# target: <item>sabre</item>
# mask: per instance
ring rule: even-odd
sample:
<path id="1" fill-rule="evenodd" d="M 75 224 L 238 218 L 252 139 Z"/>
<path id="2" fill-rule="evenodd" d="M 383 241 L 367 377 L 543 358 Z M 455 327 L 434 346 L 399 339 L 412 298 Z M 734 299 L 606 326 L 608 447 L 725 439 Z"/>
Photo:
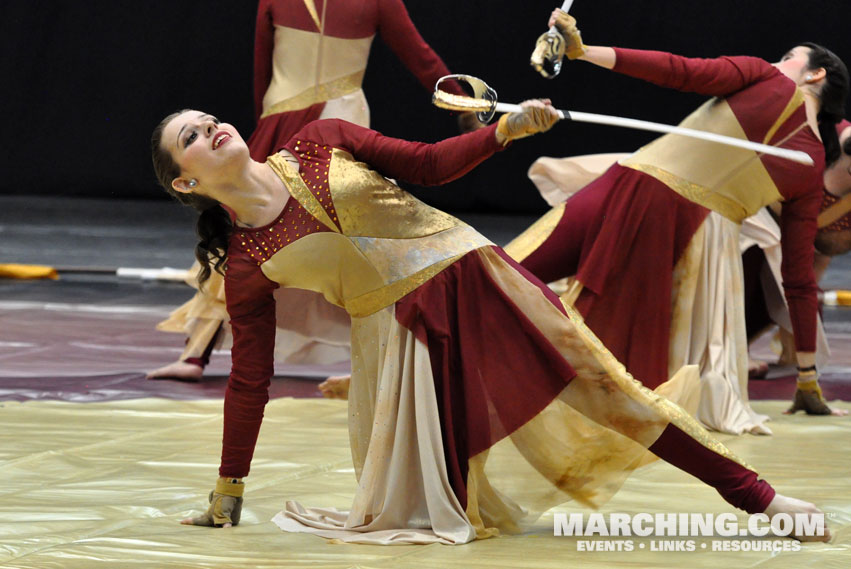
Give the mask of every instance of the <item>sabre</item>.
<path id="1" fill-rule="evenodd" d="M 536 46 L 530 59 L 530 63 L 534 69 L 546 78 L 551 79 L 557 76 L 561 70 L 566 47 L 564 38 L 554 25 L 550 29 L 539 37 L 536 42 Z M 568 13 L 574 0 L 565 0 L 562 5 L 561 10 Z"/>
<path id="2" fill-rule="evenodd" d="M 591 113 L 563 110 L 557 110 L 560 119 L 573 121 L 624 127 L 648 131 L 681 135 L 745 149 L 807 165 L 814 165 L 813 159 L 805 152 L 781 148 L 700 130 L 635 119 Z M 478 77 L 461 74 L 453 74 L 440 78 L 436 83 L 432 101 L 435 106 L 445 109 L 464 112 L 476 112 L 478 119 L 484 123 L 490 122 L 496 112 L 504 113 L 523 112 L 523 107 L 517 104 L 502 103 L 497 101 L 497 92 Z M 461 81 L 471 87 L 475 97 L 457 95 L 440 90 L 440 85 L 445 81 Z"/>

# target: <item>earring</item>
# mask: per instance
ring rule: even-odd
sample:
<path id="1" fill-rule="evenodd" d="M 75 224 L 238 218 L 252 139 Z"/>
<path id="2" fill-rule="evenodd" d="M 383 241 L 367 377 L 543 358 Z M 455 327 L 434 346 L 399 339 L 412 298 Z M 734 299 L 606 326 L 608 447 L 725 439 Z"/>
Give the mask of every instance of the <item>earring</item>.
<path id="1" fill-rule="evenodd" d="M 807 82 L 808 81 L 812 81 L 813 79 L 813 75 L 811 74 L 807 74 L 805 78 Z"/>
<path id="2" fill-rule="evenodd" d="M 194 187 L 197 186 L 197 180 L 193 179 L 191 179 L 188 184 L 190 187 Z"/>

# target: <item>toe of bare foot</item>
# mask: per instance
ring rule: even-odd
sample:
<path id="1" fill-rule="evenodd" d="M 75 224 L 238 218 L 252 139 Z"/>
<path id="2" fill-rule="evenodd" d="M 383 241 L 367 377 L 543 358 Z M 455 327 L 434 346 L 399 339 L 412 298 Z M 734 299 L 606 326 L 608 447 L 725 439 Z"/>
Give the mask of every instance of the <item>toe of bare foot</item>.
<path id="1" fill-rule="evenodd" d="M 167 379 L 197 382 L 203 377 L 203 367 L 198 365 L 182 361 L 178 361 L 149 372 L 146 376 L 147 379 L 156 380 L 163 380 Z"/>

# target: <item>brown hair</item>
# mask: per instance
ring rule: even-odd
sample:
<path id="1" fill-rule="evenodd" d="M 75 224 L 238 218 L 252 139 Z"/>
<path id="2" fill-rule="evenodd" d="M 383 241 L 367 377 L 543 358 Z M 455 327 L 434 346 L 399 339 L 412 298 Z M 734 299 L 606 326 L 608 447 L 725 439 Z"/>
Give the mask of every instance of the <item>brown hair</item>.
<path id="1" fill-rule="evenodd" d="M 229 215 L 216 200 L 198 194 L 177 192 L 172 186 L 172 182 L 181 175 L 181 168 L 174 160 L 170 152 L 162 147 L 162 134 L 166 125 L 179 115 L 185 113 L 189 109 L 185 109 L 166 116 L 152 132 L 151 143 L 152 160 L 155 173 L 160 184 L 168 194 L 184 205 L 190 206 L 200 212 L 196 225 L 196 232 L 199 240 L 195 248 L 195 256 L 202 267 L 198 275 L 198 282 L 200 286 L 209 278 L 213 269 L 223 275 L 226 267 L 228 245 L 233 225 Z"/>

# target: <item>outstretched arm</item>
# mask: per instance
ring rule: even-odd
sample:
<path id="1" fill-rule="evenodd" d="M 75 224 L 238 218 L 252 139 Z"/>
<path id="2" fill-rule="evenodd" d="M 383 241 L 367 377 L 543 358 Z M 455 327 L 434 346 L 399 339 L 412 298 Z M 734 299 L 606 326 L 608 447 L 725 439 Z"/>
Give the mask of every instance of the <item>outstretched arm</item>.
<path id="1" fill-rule="evenodd" d="M 232 369 L 225 394 L 223 441 L 220 476 L 240 478 L 248 474 L 250 465 L 268 397 L 268 389 L 274 370 L 274 347 L 276 326 L 275 305 L 273 294 L 278 285 L 270 281 L 254 263 L 241 259 L 230 259 L 225 280 L 227 305 L 233 335 L 232 358 Z"/>
<path id="2" fill-rule="evenodd" d="M 801 409 L 809 414 L 824 415 L 847 415 L 848 411 L 829 407 L 823 397 L 818 382 L 818 371 L 815 366 L 815 349 L 818 306 L 817 295 L 818 287 L 814 272 L 814 240 L 817 230 L 816 219 L 821 201 L 821 192 L 813 191 L 801 197 L 784 202 L 781 210 L 782 252 L 781 270 L 784 290 L 792 323 L 799 372 L 795 397 L 792 407 L 786 413 L 793 413 Z"/>
<path id="3" fill-rule="evenodd" d="M 549 25 L 555 25 L 566 39 L 568 58 L 578 59 L 668 88 L 714 96 L 726 96 L 758 81 L 779 73 L 775 68 L 762 59 L 751 57 L 723 57 L 712 59 L 688 58 L 664 52 L 584 45 L 574 18 L 558 9 L 550 16 Z"/>
<path id="4" fill-rule="evenodd" d="M 585 54 L 577 58 L 607 69 L 613 69 L 617 61 L 617 56 L 614 48 L 601 46 L 585 46 Z"/>
<path id="5" fill-rule="evenodd" d="M 783 202 L 780 218 L 782 258 L 781 270 L 784 290 L 789 308 L 800 366 L 809 367 L 815 363 L 813 352 L 815 351 L 818 307 L 817 294 L 818 289 L 814 272 L 814 240 L 817 229 L 816 219 L 821 201 L 820 193 L 812 192 L 809 195 Z"/>
<path id="6" fill-rule="evenodd" d="M 736 92 L 750 85 L 779 73 L 776 69 L 766 62 L 758 58 L 740 56 L 711 59 L 688 58 L 664 52 L 636 50 L 621 48 L 589 48 L 588 53 L 582 58 L 590 57 L 601 61 L 605 64 L 611 63 L 614 71 L 668 88 L 711 96 L 726 96 Z"/>
<path id="7" fill-rule="evenodd" d="M 233 334 L 232 369 L 225 395 L 222 455 L 218 482 L 209 497 L 210 506 L 202 515 L 182 520 L 181 524 L 222 527 L 230 527 L 240 522 L 244 488 L 242 478 L 248 474 L 268 395 L 268 389 L 273 371 L 273 358 L 276 322 L 273 292 L 277 285 L 266 278 L 253 261 L 230 258 L 225 280 L 227 300 Z"/>
<path id="8" fill-rule="evenodd" d="M 525 110 L 521 113 L 511 113 L 501 117 L 499 123 L 486 128 L 433 143 L 412 142 L 385 136 L 375 131 L 340 120 L 326 120 L 313 122 L 294 137 L 306 139 L 348 151 L 358 160 L 366 163 L 385 176 L 425 186 L 445 184 L 464 175 L 495 152 L 502 149 L 508 141 L 548 130 L 558 120 L 556 112 L 547 101 L 528 101 L 523 103 Z"/>
<path id="9" fill-rule="evenodd" d="M 496 138 L 496 125 L 467 134 L 454 137 L 432 144 L 402 140 L 385 136 L 375 131 L 345 122 L 336 121 L 323 121 L 322 128 L 321 136 L 325 143 L 349 152 L 357 159 L 366 163 L 385 176 L 420 185 L 428 186 L 445 184 L 464 175 L 495 152 L 503 148 Z"/>

